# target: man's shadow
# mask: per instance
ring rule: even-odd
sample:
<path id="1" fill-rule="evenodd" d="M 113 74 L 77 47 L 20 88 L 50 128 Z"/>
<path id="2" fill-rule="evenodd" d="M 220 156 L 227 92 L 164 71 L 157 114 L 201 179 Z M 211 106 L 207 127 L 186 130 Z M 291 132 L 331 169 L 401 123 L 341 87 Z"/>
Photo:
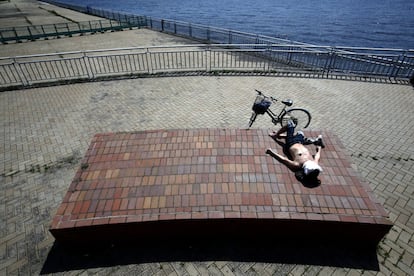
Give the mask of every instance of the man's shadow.
<path id="1" fill-rule="evenodd" d="M 303 171 L 296 171 L 295 174 L 296 179 L 304 186 L 308 188 L 315 188 L 320 186 L 321 184 L 321 180 L 318 178 L 306 178 L 304 175 Z"/>

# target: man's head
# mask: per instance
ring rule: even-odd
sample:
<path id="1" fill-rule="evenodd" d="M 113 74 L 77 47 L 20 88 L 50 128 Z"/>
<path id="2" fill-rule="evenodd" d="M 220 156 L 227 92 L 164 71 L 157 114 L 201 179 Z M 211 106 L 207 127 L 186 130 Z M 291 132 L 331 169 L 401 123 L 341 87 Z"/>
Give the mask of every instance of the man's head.
<path id="1" fill-rule="evenodd" d="M 295 175 L 298 181 L 300 181 L 303 185 L 307 187 L 312 188 L 319 186 L 321 182 L 318 178 L 319 174 L 322 170 L 322 168 L 314 161 L 308 161 L 303 164 L 303 165 L 302 169 L 295 171 Z"/>
<path id="2" fill-rule="evenodd" d="M 304 177 L 311 178 L 316 178 L 322 170 L 322 169 L 318 164 L 317 162 L 310 160 L 309 160 L 305 162 L 302 167 L 304 175 Z"/>

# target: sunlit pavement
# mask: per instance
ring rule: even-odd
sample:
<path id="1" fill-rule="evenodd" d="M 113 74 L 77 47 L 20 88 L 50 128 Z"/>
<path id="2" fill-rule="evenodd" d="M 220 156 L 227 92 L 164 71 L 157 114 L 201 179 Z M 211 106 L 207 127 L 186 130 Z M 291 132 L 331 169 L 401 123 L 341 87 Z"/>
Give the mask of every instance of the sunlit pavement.
<path id="1" fill-rule="evenodd" d="M 338 135 L 356 165 L 356 169 L 368 182 L 375 195 L 386 209 L 394 226 L 378 248 L 379 274 L 413 275 L 414 247 L 413 236 L 414 232 L 413 213 L 414 116 L 412 110 L 414 102 L 413 87 L 404 85 L 325 79 L 240 76 L 215 77 L 198 76 L 134 79 L 78 84 L 5 92 L 0 93 L 1 139 L 0 158 L 0 212 L 0 274 L 39 274 L 55 241 L 48 231 L 52 218 L 70 184 L 92 138 L 95 133 L 157 129 L 219 128 L 245 128 L 248 121 L 255 88 L 266 91 L 280 99 L 292 98 L 297 106 L 305 107 L 312 112 L 311 130 L 327 129 Z M 190 262 L 134 263 L 109 267 L 75 267 L 67 274 L 122 274 L 195 275 L 199 274 L 238 275 L 244 274 L 271 275 L 275 274 L 310 275 L 317 274 L 328 275 L 334 272 L 341 274 L 359 275 L 362 271 L 349 268 L 340 268 L 325 266 L 228 261 Z M 0 55 L 4 56 L 37 53 L 47 44 L 55 51 L 62 48 L 52 48 L 57 44 L 88 48 L 94 45 L 100 48 L 100 38 L 115 35 L 129 41 L 133 32 L 143 45 L 155 43 L 168 44 L 175 43 L 175 38 L 159 33 L 142 30 L 129 31 L 15 44 L 0 45 Z M 272 128 L 272 123 L 265 117 L 259 117 L 253 127 Z M 23 1 L 0 2 L 0 8 L 5 5 L 19 5 L 39 2 Z M 101 48 L 120 47 L 115 39 Z M 376 270 L 363 272 L 377 275 Z M 146 35 L 139 38 L 141 31 Z"/>

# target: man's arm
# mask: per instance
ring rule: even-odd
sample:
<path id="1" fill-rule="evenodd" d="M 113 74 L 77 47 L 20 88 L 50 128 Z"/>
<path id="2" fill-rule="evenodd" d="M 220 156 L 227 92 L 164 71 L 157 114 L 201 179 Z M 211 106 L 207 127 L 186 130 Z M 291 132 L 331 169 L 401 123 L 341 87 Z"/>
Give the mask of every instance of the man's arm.
<path id="1" fill-rule="evenodd" d="M 287 166 L 290 170 L 295 171 L 299 169 L 300 169 L 300 167 L 298 163 L 289 159 L 286 157 L 282 155 L 281 155 L 269 148 L 269 149 L 266 150 L 266 154 L 268 154 L 283 164 Z"/>

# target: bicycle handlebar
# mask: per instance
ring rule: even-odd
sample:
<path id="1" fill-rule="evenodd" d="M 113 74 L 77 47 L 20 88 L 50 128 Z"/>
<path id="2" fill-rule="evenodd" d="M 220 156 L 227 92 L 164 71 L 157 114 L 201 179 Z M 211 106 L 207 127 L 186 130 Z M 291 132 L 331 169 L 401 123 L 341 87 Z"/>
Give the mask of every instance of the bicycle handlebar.
<path id="1" fill-rule="evenodd" d="M 259 95 L 265 96 L 264 97 L 269 99 L 274 102 L 278 101 L 276 100 L 278 99 L 271 97 L 273 96 L 267 96 L 262 92 L 256 89 L 255 90 L 258 94 Z"/>

